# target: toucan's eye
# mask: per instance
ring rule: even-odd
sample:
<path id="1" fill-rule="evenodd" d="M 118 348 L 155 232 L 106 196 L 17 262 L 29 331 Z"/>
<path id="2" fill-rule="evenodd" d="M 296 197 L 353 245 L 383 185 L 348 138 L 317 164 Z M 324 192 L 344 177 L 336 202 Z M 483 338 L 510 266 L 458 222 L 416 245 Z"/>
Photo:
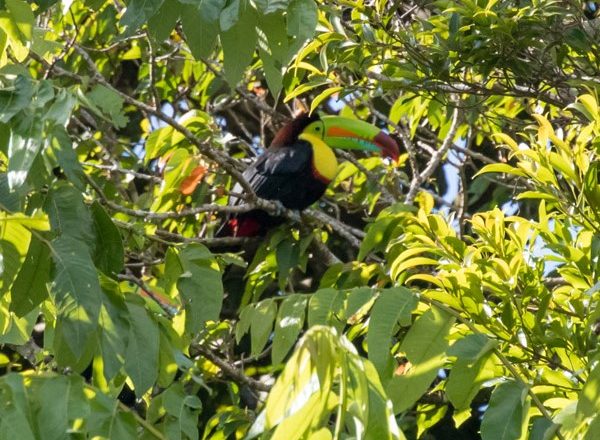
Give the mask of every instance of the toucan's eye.
<path id="1" fill-rule="evenodd" d="M 319 132 L 320 131 L 320 127 L 318 125 L 316 128 L 315 126 L 315 131 Z"/>

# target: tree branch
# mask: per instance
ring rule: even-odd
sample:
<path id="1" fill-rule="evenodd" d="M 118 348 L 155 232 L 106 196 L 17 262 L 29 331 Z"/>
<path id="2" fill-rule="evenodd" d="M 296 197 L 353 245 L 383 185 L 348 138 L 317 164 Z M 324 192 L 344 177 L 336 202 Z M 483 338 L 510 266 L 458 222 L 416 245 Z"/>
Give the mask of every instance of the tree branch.
<path id="1" fill-rule="evenodd" d="M 421 184 L 427 180 L 433 173 L 439 165 L 447 151 L 453 143 L 457 131 L 461 120 L 461 113 L 457 105 L 453 110 L 451 126 L 441 146 L 431 158 L 426 168 L 421 173 L 414 176 L 411 182 L 410 187 L 405 199 L 405 203 L 412 204 Z"/>

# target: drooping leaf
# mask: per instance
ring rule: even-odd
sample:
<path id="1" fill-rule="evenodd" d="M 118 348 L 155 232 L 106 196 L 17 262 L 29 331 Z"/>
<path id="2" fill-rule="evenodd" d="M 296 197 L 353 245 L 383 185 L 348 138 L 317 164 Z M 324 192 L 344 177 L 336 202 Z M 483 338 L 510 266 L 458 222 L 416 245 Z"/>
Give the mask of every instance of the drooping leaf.
<path id="1" fill-rule="evenodd" d="M 253 313 L 253 321 L 250 328 L 251 336 L 251 352 L 253 356 L 260 354 L 270 337 L 277 312 L 277 307 L 274 301 L 270 299 L 268 299 L 257 304 Z"/>
<path id="2" fill-rule="evenodd" d="M 102 296 L 97 273 L 87 249 L 75 238 L 68 236 L 61 236 L 52 242 L 52 255 L 55 267 L 50 292 L 58 311 L 62 340 L 69 348 L 76 362 L 82 361 L 83 357 L 91 354 L 95 345 L 95 332 L 97 328 Z M 55 343 L 61 343 L 55 337 Z"/>
<path id="3" fill-rule="evenodd" d="M 120 232 L 106 212 L 98 202 L 94 202 L 90 209 L 93 221 L 96 239 L 95 251 L 93 256 L 96 266 L 106 274 L 113 277 L 120 273 L 124 266 L 124 250 Z"/>
<path id="4" fill-rule="evenodd" d="M 62 182 L 51 191 L 47 200 L 46 211 L 49 215 L 52 231 L 60 235 L 67 236 L 75 240 L 79 241 L 80 248 L 86 248 L 94 243 L 94 236 L 92 219 L 83 199 L 81 192 L 71 185 Z"/>
<path id="5" fill-rule="evenodd" d="M 121 19 L 121 24 L 127 28 L 123 35 L 126 36 L 132 35 L 137 29 L 155 15 L 161 6 L 164 0 L 128 0 L 126 10 Z"/>
<path id="6" fill-rule="evenodd" d="M 47 244 L 40 240 L 36 235 L 32 235 L 27 255 L 15 280 L 11 289 L 11 295 L 10 310 L 20 317 L 24 316 L 38 306 L 42 301 L 48 297 L 48 292 L 46 284 L 49 280 L 50 276 L 51 261 L 50 250 Z"/>
<path id="7" fill-rule="evenodd" d="M 275 326 L 272 351 L 272 358 L 273 364 L 277 364 L 282 361 L 296 341 L 299 334 L 303 326 L 306 313 L 306 307 L 308 299 L 307 295 L 293 295 L 286 298 L 280 305 Z"/>
<path id="8" fill-rule="evenodd" d="M 53 139 L 50 141 L 55 152 L 59 165 L 69 180 L 75 187 L 81 191 L 84 191 L 84 172 L 82 167 L 73 148 L 73 143 L 65 129 L 57 126 L 52 130 Z"/>
<path id="9" fill-rule="evenodd" d="M 130 329 L 125 360 L 125 370 L 130 377 L 135 387 L 136 396 L 142 397 L 155 382 L 158 376 L 158 369 L 159 331 L 157 323 L 150 317 L 147 310 L 140 304 L 129 301 L 126 303 L 129 314 L 129 319 Z"/>
<path id="10" fill-rule="evenodd" d="M 369 327 L 367 335 L 367 343 L 369 350 L 369 359 L 373 364 L 382 378 L 389 377 L 391 372 L 390 353 L 391 340 L 395 326 L 399 324 L 405 326 L 410 324 L 411 314 L 417 304 L 417 299 L 414 294 L 407 289 L 402 287 L 397 287 L 383 290 L 375 302 L 370 317 Z"/>
<path id="11" fill-rule="evenodd" d="M 218 319 L 221 310 L 223 299 L 223 289 L 220 272 L 215 266 L 215 262 L 211 258 L 212 254 L 202 245 L 190 245 L 180 252 L 180 261 L 184 271 L 180 276 L 177 285 L 183 300 L 186 312 L 186 331 L 194 333 L 201 329 L 207 321 Z"/>
<path id="12" fill-rule="evenodd" d="M 217 38 L 219 28 L 218 21 L 218 17 L 213 17 L 206 10 L 206 2 L 203 2 L 200 10 L 197 6 L 187 5 L 183 5 L 181 15 L 182 26 L 189 46 L 192 53 L 196 59 L 200 59 L 209 56 L 215 45 Z M 220 12 L 219 6 L 215 5 L 217 10 Z M 213 3 L 219 2 L 216 0 Z"/>
<path id="13" fill-rule="evenodd" d="M 590 372 L 586 382 L 580 393 L 579 400 L 577 406 L 577 412 L 587 417 L 598 414 L 600 410 L 600 366 L 596 365 L 596 367 Z"/>
<path id="14" fill-rule="evenodd" d="M 11 190 L 21 187 L 25 182 L 29 172 L 37 156 L 41 146 L 42 120 L 37 114 L 24 114 L 15 123 L 11 129 L 11 134 L 8 147 L 8 155 L 9 159 L 8 170 L 8 182 Z"/>
<path id="15" fill-rule="evenodd" d="M 408 409 L 424 394 L 443 365 L 445 353 L 448 346 L 447 335 L 455 319 L 437 308 L 433 307 L 418 318 L 411 327 L 400 346 L 399 351 L 405 353 L 410 365 L 404 373 L 393 378 L 386 388 L 394 404 L 395 413 Z"/>
<path id="16" fill-rule="evenodd" d="M 527 392 L 522 385 L 512 380 L 498 385 L 495 389 L 490 399 L 489 406 L 484 414 L 481 426 L 481 435 L 483 440 L 515 440 L 520 438 L 522 429 L 523 418 L 525 415 L 524 403 Z"/>
<path id="17" fill-rule="evenodd" d="M 255 50 L 257 39 L 255 28 L 257 21 L 256 12 L 248 2 L 241 2 L 240 7 L 239 18 L 230 28 L 221 31 L 220 38 L 223 49 L 224 57 L 224 73 L 230 85 L 234 88 L 242 78 L 244 72 L 251 62 Z"/>
<path id="18" fill-rule="evenodd" d="M 101 276 L 101 287 L 104 295 L 99 316 L 99 344 L 102 355 L 103 371 L 105 377 L 108 381 L 114 378 L 124 364 L 130 331 L 129 312 L 122 294 L 116 281 L 103 276 Z"/>

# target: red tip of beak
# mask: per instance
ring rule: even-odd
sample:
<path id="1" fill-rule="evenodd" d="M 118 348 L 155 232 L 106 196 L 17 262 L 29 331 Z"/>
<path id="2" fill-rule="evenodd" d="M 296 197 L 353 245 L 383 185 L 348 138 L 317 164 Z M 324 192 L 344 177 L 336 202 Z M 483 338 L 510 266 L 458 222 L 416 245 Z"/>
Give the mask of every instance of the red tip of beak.
<path id="1" fill-rule="evenodd" d="M 392 158 L 394 162 L 398 161 L 400 154 L 398 143 L 389 135 L 382 131 L 376 135 L 374 139 L 375 143 L 379 146 L 381 150 L 382 156 Z"/>

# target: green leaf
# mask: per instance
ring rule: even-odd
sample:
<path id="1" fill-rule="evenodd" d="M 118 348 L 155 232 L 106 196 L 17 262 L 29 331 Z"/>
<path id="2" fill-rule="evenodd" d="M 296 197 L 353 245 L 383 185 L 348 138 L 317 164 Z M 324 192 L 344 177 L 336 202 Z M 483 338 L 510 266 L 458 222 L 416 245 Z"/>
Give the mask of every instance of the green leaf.
<path id="1" fill-rule="evenodd" d="M 5 123 L 22 110 L 28 107 L 32 100 L 35 90 L 32 80 L 30 78 L 23 75 L 18 75 L 14 82 L 14 88 L 6 88 L 0 91 L 0 121 Z"/>
<path id="2" fill-rule="evenodd" d="M 284 290 L 290 274 L 291 270 L 298 265 L 299 255 L 299 250 L 298 243 L 289 239 L 285 239 L 278 244 L 276 248 L 276 255 L 278 270 L 278 281 L 280 290 Z"/>
<path id="3" fill-rule="evenodd" d="M 388 393 L 394 404 L 394 409 L 396 413 L 404 411 L 411 407 L 427 390 L 436 376 L 439 369 L 443 366 L 445 354 L 448 344 L 447 336 L 454 322 L 454 318 L 448 314 L 436 308 L 432 307 L 415 321 L 402 342 L 399 351 L 405 353 L 411 365 L 403 375 L 394 377 L 386 387 Z"/>
<path id="4" fill-rule="evenodd" d="M 129 317 L 129 312 L 117 282 L 105 276 L 101 276 L 101 287 L 104 294 L 101 308 L 99 316 L 99 325 L 100 329 L 99 342 L 102 355 L 103 371 L 106 380 L 112 380 L 124 364 L 130 330 Z"/>
<path id="5" fill-rule="evenodd" d="M 164 0 L 129 0 L 127 3 L 127 8 L 120 21 L 121 25 L 126 27 L 126 31 L 121 36 L 126 37 L 131 35 L 152 17 L 155 15 L 161 6 Z"/>
<path id="6" fill-rule="evenodd" d="M 318 325 L 329 325 L 333 314 L 337 311 L 334 305 L 337 301 L 339 297 L 339 292 L 335 289 L 327 288 L 318 290 L 310 299 L 309 303 L 308 318 L 308 324 L 309 328 Z"/>
<path id="7" fill-rule="evenodd" d="M 71 116 L 74 107 L 77 102 L 76 97 L 65 89 L 61 89 L 58 93 L 53 103 L 45 114 L 45 118 L 54 122 L 58 126 L 64 129 Z"/>
<path id="8" fill-rule="evenodd" d="M 475 362 L 499 344 L 495 341 L 490 339 L 484 334 L 469 334 L 452 345 L 448 351 L 448 356 L 455 356 L 470 362 L 471 363 Z"/>
<path id="9" fill-rule="evenodd" d="M 56 440 L 60 440 L 64 438 L 65 434 L 69 430 L 68 409 L 72 380 L 64 376 L 47 378 L 35 378 L 32 386 L 31 393 L 35 398 L 37 405 L 39 409 L 36 413 L 36 423 L 37 427 L 43 434 L 43 439 Z"/>
<path id="10" fill-rule="evenodd" d="M 88 251 L 77 239 L 67 236 L 62 236 L 52 242 L 53 250 L 52 254 L 55 265 L 54 277 L 50 292 L 57 307 L 59 317 L 60 333 L 61 338 L 55 338 L 55 343 L 58 347 L 64 342 L 71 352 L 74 358 L 67 362 L 83 362 L 86 356 L 91 355 L 96 344 L 94 338 L 97 327 L 102 297 L 98 276 Z"/>
<path id="11" fill-rule="evenodd" d="M 373 363 L 381 378 L 386 378 L 391 376 L 392 370 L 390 348 L 392 340 L 393 332 L 397 324 L 404 326 L 410 325 L 411 319 L 411 315 L 418 302 L 416 296 L 409 290 L 403 287 L 398 287 L 383 290 L 375 302 L 370 315 L 369 326 L 367 336 L 367 341 L 369 360 Z"/>
<path id="12" fill-rule="evenodd" d="M 250 5 L 245 2 L 240 7 L 240 16 L 236 23 L 227 30 L 220 33 L 221 44 L 223 48 L 224 64 L 224 73 L 231 87 L 235 87 L 242 78 L 245 71 L 249 66 L 252 60 L 256 45 L 257 37 L 255 29 L 257 22 L 256 12 Z"/>
<path id="13" fill-rule="evenodd" d="M 516 440 L 520 438 L 522 429 L 523 419 L 526 414 L 524 410 L 524 401 L 528 391 L 521 384 L 514 381 L 507 381 L 497 386 L 491 396 L 489 405 L 484 414 L 481 426 L 481 432 L 482 440 Z"/>
<path id="14" fill-rule="evenodd" d="M 218 23 L 218 17 L 211 17 L 211 14 L 206 12 L 206 2 L 203 2 L 201 8 L 190 5 L 185 5 L 182 7 L 181 18 L 183 30 L 185 34 L 187 43 L 194 57 L 198 60 L 209 56 L 215 46 L 219 28 Z"/>
<path id="15" fill-rule="evenodd" d="M 267 299 L 255 305 L 255 309 L 253 315 L 253 320 L 250 331 L 251 331 L 251 352 L 252 356 L 256 356 L 260 354 L 270 337 L 273 327 L 273 322 L 275 319 L 277 312 L 277 307 L 273 299 Z"/>
<path id="16" fill-rule="evenodd" d="M 219 25 L 221 32 L 225 32 L 229 30 L 238 22 L 240 15 L 240 6 L 241 0 L 233 0 L 222 10 L 220 16 L 219 21 Z M 247 7 L 247 3 L 245 1 L 242 8 Z"/>
<path id="17" fill-rule="evenodd" d="M 31 428 L 32 424 L 32 410 L 28 402 L 22 376 L 15 373 L 9 373 L 0 379 L 0 440 L 7 440 L 13 439 L 32 440 L 36 438 Z"/>
<path id="18" fill-rule="evenodd" d="M 179 278 L 177 286 L 182 297 L 186 312 L 185 328 L 187 332 L 194 333 L 200 330 L 208 320 L 218 320 L 222 305 L 224 294 L 220 271 L 215 268 L 215 263 L 211 253 L 202 245 L 189 245 L 180 252 L 180 261 L 184 271 Z"/>
<path id="19" fill-rule="evenodd" d="M 306 313 L 306 307 L 309 296 L 297 294 L 298 295 L 292 295 L 284 299 L 280 306 L 275 327 L 272 351 L 272 360 L 273 364 L 280 364 L 296 341 L 303 327 Z"/>
<path id="20" fill-rule="evenodd" d="M 480 170 L 476 173 L 474 177 L 476 177 L 482 174 L 489 173 L 503 173 L 521 176 L 526 176 L 521 170 L 510 165 L 501 163 L 495 164 L 489 164 L 485 166 Z"/>
<path id="21" fill-rule="evenodd" d="M 46 284 L 49 280 L 51 263 L 51 258 L 48 246 L 35 235 L 32 235 L 27 255 L 15 280 L 11 289 L 11 295 L 10 310 L 20 317 L 24 316 L 38 306 L 42 301 L 48 297 L 48 292 Z"/>
<path id="22" fill-rule="evenodd" d="M 278 11 L 284 11 L 288 6 L 289 0 L 256 0 L 256 4 L 258 8 L 263 14 L 267 14 L 272 13 Z"/>
<path id="23" fill-rule="evenodd" d="M 343 90 L 343 87 L 339 86 L 335 86 L 337 87 L 330 87 L 326 89 L 314 98 L 311 104 L 310 110 L 311 114 L 323 101 L 327 99 L 331 96 Z"/>
<path id="24" fill-rule="evenodd" d="M 10 26 L 8 34 L 11 39 L 20 41 L 23 45 L 27 45 L 33 38 L 34 15 L 28 3 L 22 0 L 5 0 L 5 5 L 8 12 L 8 16 L 14 27 Z"/>
<path id="25" fill-rule="evenodd" d="M 2 293 L 7 292 L 17 275 L 21 265 L 21 254 L 15 245 L 10 240 L 0 239 L 0 272 L 2 284 Z"/>
<path id="26" fill-rule="evenodd" d="M 242 338 L 250 329 L 253 319 L 255 307 L 255 304 L 249 304 L 242 309 L 239 315 L 239 319 L 236 325 L 235 333 L 236 337 L 236 343 L 239 344 Z"/>
<path id="27" fill-rule="evenodd" d="M 92 219 L 83 199 L 81 192 L 69 184 L 62 182 L 49 192 L 49 196 L 46 203 L 46 211 L 49 215 L 52 231 L 60 235 L 67 236 L 80 242 L 80 247 L 87 247 L 95 242 Z"/>
<path id="28" fill-rule="evenodd" d="M 135 387 L 136 397 L 141 398 L 145 393 L 155 382 L 158 376 L 159 348 L 159 331 L 157 323 L 151 318 L 143 305 L 138 304 L 131 302 L 126 302 L 129 313 L 129 317 L 130 329 L 125 361 L 125 370 L 130 377 Z"/>
<path id="29" fill-rule="evenodd" d="M 600 364 L 598 364 L 591 371 L 579 395 L 579 400 L 577 406 L 577 412 L 586 417 L 589 417 L 600 413 Z"/>
<path id="30" fill-rule="evenodd" d="M 165 431 L 174 433 L 174 437 L 178 437 L 184 434 L 191 439 L 198 439 L 198 417 L 202 404 L 196 395 L 187 395 L 181 383 L 175 383 L 170 387 L 161 395 L 165 411 L 175 419 L 165 421 Z M 173 431 L 170 427 L 175 428 Z"/>
<path id="31" fill-rule="evenodd" d="M 173 30 L 180 16 L 180 13 L 182 9 L 182 5 L 176 1 L 164 1 L 158 11 L 148 22 L 148 33 L 156 41 L 161 42 L 167 39 Z"/>
<path id="32" fill-rule="evenodd" d="M 73 185 L 81 191 L 85 191 L 85 178 L 83 169 L 73 148 L 73 143 L 65 129 L 57 125 L 52 131 L 51 144 L 59 164 L 62 170 Z"/>
<path id="33" fill-rule="evenodd" d="M 304 44 L 307 40 L 313 37 L 318 21 L 318 11 L 317 4 L 312 0 L 293 0 L 288 4 L 287 15 L 287 35 L 293 38 L 289 48 L 291 55 L 294 55 Z"/>
<path id="34" fill-rule="evenodd" d="M 126 126 L 129 118 L 124 114 L 123 107 L 124 102 L 122 97 L 117 94 L 116 92 L 102 85 L 98 84 L 93 87 L 92 90 L 85 95 L 85 99 L 92 104 L 91 108 L 101 116 L 105 117 L 113 123 L 118 128 L 122 128 Z M 139 1 L 147 1 L 145 0 L 136 0 Z M 150 2 L 154 0 L 146 0 Z"/>
<path id="35" fill-rule="evenodd" d="M 94 255 L 94 262 L 98 268 L 108 275 L 114 277 L 122 271 L 124 266 L 124 250 L 120 232 L 102 206 L 96 201 L 91 206 L 91 212 L 94 224 L 96 243 Z"/>
<path id="36" fill-rule="evenodd" d="M 40 150 L 42 133 L 42 120 L 36 114 L 25 114 L 17 119 L 12 127 L 8 148 L 8 155 L 9 159 L 8 168 L 8 182 L 11 190 L 21 187 L 25 182 L 32 165 Z"/>
<path id="37" fill-rule="evenodd" d="M 480 357 L 474 362 L 467 358 L 460 358 L 453 367 L 446 385 L 446 394 L 449 400 L 458 411 L 469 408 L 472 400 L 477 394 L 484 383 L 494 377 L 494 366 L 492 361 L 491 363 L 492 354 L 489 352 Z"/>

